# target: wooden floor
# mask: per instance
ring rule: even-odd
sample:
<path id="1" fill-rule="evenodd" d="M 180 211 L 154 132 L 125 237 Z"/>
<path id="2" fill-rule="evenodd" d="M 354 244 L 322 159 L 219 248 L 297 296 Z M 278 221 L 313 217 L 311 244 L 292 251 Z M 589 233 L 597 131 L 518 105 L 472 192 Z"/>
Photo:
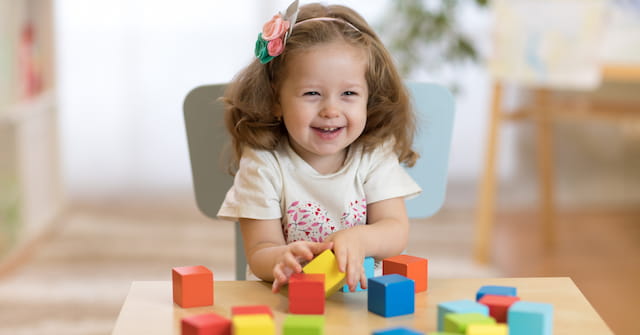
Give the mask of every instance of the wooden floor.
<path id="1" fill-rule="evenodd" d="M 640 210 L 588 210 L 587 211 L 565 212 L 557 214 L 556 231 L 556 243 L 554 248 L 545 248 L 542 239 L 540 225 L 535 213 L 505 213 L 498 215 L 493 251 L 494 261 L 506 276 L 570 276 L 590 302 L 611 328 L 615 334 L 640 334 L 640 324 L 638 320 L 640 293 Z"/>
<path id="2" fill-rule="evenodd" d="M 214 268 L 223 280 L 221 269 L 228 269 L 230 279 L 232 269 L 231 245 L 224 243 L 232 233 L 231 225 L 214 224 L 200 215 L 167 212 L 156 208 L 130 212 L 120 205 L 110 209 L 76 210 L 60 230 L 38 245 L 31 254 L 0 274 L 0 328 L 13 327 L 11 333 L 34 333 L 65 329 L 67 335 L 105 334 L 109 332 L 132 280 L 168 280 L 166 269 L 183 264 L 205 264 Z M 640 210 L 599 210 L 562 212 L 557 215 L 557 241 L 555 249 L 544 249 L 540 233 L 540 225 L 535 213 L 526 212 L 502 213 L 498 215 L 493 246 L 493 266 L 487 271 L 475 267 L 470 258 L 474 211 L 449 209 L 440 212 L 426 222 L 413 223 L 409 250 L 416 254 L 425 254 L 440 262 L 439 275 L 447 277 L 488 276 L 551 276 L 570 276 L 616 334 L 640 334 L 640 324 L 637 320 L 640 293 Z M 442 268 L 445 264 L 456 271 Z"/>

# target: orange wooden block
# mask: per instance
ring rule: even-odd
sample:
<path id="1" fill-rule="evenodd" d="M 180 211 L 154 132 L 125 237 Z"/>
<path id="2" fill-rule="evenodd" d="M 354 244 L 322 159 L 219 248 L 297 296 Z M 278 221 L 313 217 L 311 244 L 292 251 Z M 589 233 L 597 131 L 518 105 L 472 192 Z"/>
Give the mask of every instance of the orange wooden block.
<path id="1" fill-rule="evenodd" d="M 203 266 L 188 266 L 184 267 L 177 267 L 172 269 L 173 301 L 180 306 L 184 308 L 213 305 L 213 274 L 210 270 Z"/>
<path id="2" fill-rule="evenodd" d="M 427 291 L 428 287 L 428 263 L 427 259 L 408 255 L 397 255 L 399 256 L 390 257 L 383 260 L 383 275 L 392 274 L 399 274 L 414 280 L 415 284 L 415 292 Z"/>

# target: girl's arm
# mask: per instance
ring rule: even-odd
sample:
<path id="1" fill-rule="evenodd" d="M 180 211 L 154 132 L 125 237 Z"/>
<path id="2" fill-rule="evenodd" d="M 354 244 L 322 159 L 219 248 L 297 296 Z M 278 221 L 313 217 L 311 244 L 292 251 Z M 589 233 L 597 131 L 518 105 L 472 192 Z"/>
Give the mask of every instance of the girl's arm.
<path id="1" fill-rule="evenodd" d="M 406 247 L 408 239 L 409 222 L 403 197 L 399 197 L 376 202 L 367 206 L 367 224 L 340 231 L 330 236 L 327 240 L 334 243 L 334 251 L 338 260 L 340 270 L 347 273 L 347 283 L 352 291 L 355 287 L 359 281 L 362 287 L 366 288 L 367 281 L 362 264 L 365 256 L 371 256 L 377 259 L 382 259 L 400 254 Z"/>
<path id="2" fill-rule="evenodd" d="M 241 219 L 239 221 L 244 243 L 245 252 L 249 266 L 254 274 L 261 279 L 267 281 L 273 281 L 273 291 L 276 292 L 285 284 L 292 273 L 298 273 L 302 271 L 301 262 L 311 260 L 317 254 L 332 246 L 331 242 L 318 243 L 302 241 L 295 242 L 287 245 L 283 235 L 280 219 L 272 220 Z"/>

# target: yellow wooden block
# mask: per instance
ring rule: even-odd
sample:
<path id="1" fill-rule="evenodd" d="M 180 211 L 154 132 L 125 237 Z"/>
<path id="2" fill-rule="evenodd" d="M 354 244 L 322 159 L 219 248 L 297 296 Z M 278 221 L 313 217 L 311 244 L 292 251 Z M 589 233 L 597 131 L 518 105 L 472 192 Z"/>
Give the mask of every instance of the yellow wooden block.
<path id="1" fill-rule="evenodd" d="M 303 268 L 303 273 L 325 274 L 325 296 L 328 297 L 334 293 L 343 286 L 346 274 L 339 271 L 337 260 L 333 252 L 327 249 L 316 257 Z"/>
<path id="2" fill-rule="evenodd" d="M 508 326 L 505 324 L 470 324 L 467 328 L 466 335 L 508 335 Z"/>
<path id="3" fill-rule="evenodd" d="M 252 335 L 256 334 L 267 335 L 275 335 L 275 324 L 273 319 L 268 314 L 258 314 L 250 315 L 237 315 L 232 317 L 232 334 L 237 335 Z"/>

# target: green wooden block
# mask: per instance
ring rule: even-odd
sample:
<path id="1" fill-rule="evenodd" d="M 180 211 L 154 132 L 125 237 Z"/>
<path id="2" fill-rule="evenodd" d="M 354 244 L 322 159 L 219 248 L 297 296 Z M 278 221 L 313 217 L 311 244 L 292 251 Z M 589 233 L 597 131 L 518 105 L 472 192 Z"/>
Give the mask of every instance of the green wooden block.
<path id="1" fill-rule="evenodd" d="M 324 316 L 318 315 L 298 315 L 288 314 L 284 322 L 283 329 L 283 335 L 320 335 L 324 334 Z"/>
<path id="2" fill-rule="evenodd" d="M 432 332 L 430 333 L 426 334 L 428 335 L 460 335 L 459 333 L 445 332 Z"/>
<path id="3" fill-rule="evenodd" d="M 450 313 L 445 316 L 444 323 L 444 331 L 447 332 L 462 333 L 462 334 L 466 333 L 467 326 L 471 324 L 496 324 L 495 318 L 478 313 Z"/>

